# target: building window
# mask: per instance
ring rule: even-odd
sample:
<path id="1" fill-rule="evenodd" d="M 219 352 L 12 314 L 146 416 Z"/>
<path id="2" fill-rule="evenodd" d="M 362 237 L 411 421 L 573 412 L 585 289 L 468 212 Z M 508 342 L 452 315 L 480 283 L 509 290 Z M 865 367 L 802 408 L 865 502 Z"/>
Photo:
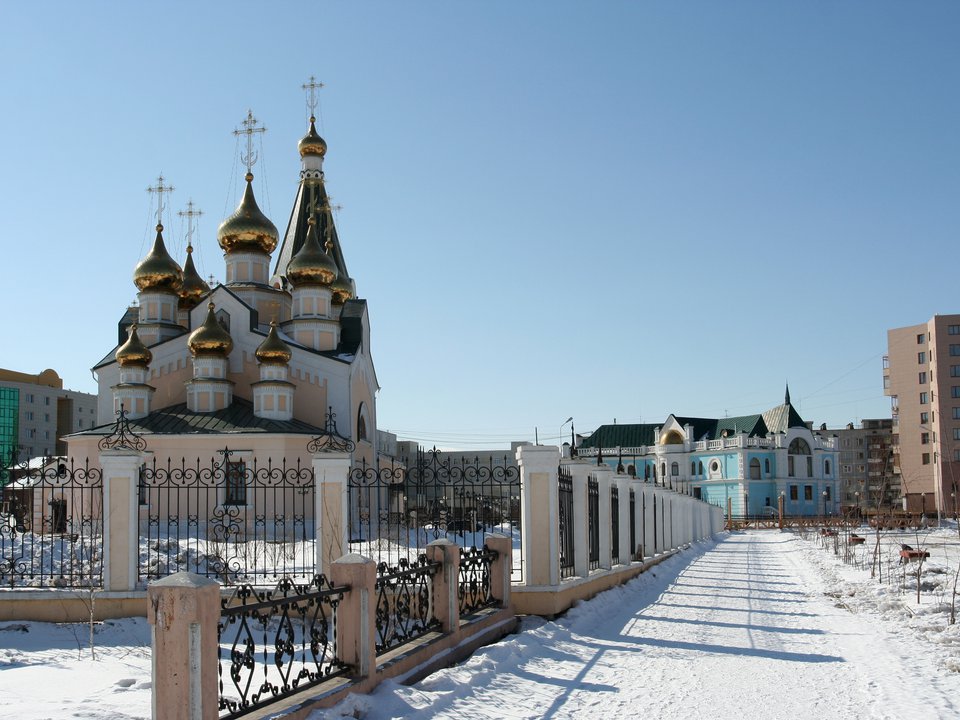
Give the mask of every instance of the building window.
<path id="1" fill-rule="evenodd" d="M 645 464 L 644 467 L 644 476 L 645 480 L 649 480 L 650 479 L 651 467 L 649 464 Z"/>
<path id="2" fill-rule="evenodd" d="M 955 449 L 953 454 L 953 458 L 954 462 L 960 462 L 960 449 Z"/>
<path id="3" fill-rule="evenodd" d="M 831 475 L 831 464 L 829 459 L 824 460 L 824 474 L 828 476 Z"/>
<path id="4" fill-rule="evenodd" d="M 930 453 L 923 453 L 922 456 L 922 465 L 926 465 L 930 464 Z"/>
<path id="5" fill-rule="evenodd" d="M 79 419 L 79 428 L 83 428 L 83 419 Z"/>
<path id="6" fill-rule="evenodd" d="M 917 335 L 917 344 L 923 344 L 925 337 L 925 333 L 921 333 Z"/>
<path id="7" fill-rule="evenodd" d="M 50 399 L 49 397 L 45 397 L 44 400 L 44 404 L 47 406 L 51 405 L 50 404 Z"/>
<path id="8" fill-rule="evenodd" d="M 953 407 L 952 410 L 952 418 L 956 420 L 960 419 L 960 407 Z"/>
<path id="9" fill-rule="evenodd" d="M 960 344 L 949 344 L 949 355 L 955 357 L 960 356 Z"/>
<path id="10" fill-rule="evenodd" d="M 927 424 L 929 421 L 929 412 L 921 412 L 920 415 L 920 420 L 921 424 Z"/>
<path id="11" fill-rule="evenodd" d="M 32 428 L 27 430 L 27 437 L 33 440 L 36 436 L 36 430 Z"/>
<path id="12" fill-rule="evenodd" d="M 960 335 L 960 325 L 948 325 L 948 335 Z"/>
<path id="13" fill-rule="evenodd" d="M 921 373 L 920 371 L 918 378 L 919 384 L 926 384 L 927 382 L 927 373 L 926 371 L 922 371 Z"/>
<path id="14" fill-rule="evenodd" d="M 232 462 L 228 461 L 226 465 L 224 505 L 246 505 L 246 501 L 245 462 Z"/>
<path id="15" fill-rule="evenodd" d="M 34 395 L 30 393 L 29 393 L 27 394 L 26 395 L 26 402 L 30 403 L 34 403 Z"/>
<path id="16" fill-rule="evenodd" d="M 44 422 L 50 423 L 50 417 L 49 413 L 44 413 Z"/>
<path id="17" fill-rule="evenodd" d="M 920 404 L 927 404 L 928 402 L 928 392 L 924 391 L 919 394 L 919 400 Z"/>
<path id="18" fill-rule="evenodd" d="M 824 490 L 825 496 L 825 500 L 827 501 L 831 501 L 832 499 L 831 486 L 827 485 Z"/>
<path id="19" fill-rule="evenodd" d="M 960 365 L 950 365 L 950 377 L 960 377 Z"/>
<path id="20" fill-rule="evenodd" d="M 807 502 L 813 500 L 813 485 L 804 485 L 804 498 Z"/>
<path id="21" fill-rule="evenodd" d="M 807 472 L 807 477 L 813 477 L 813 461 L 811 456 L 807 456 L 806 460 Z"/>
<path id="22" fill-rule="evenodd" d="M 954 440 L 956 440 L 960 441 L 960 428 L 954 428 L 953 433 Z"/>
<path id="23" fill-rule="evenodd" d="M 698 473 L 699 475 L 703 475 L 703 466 L 702 461 L 698 461 Z"/>
<path id="24" fill-rule="evenodd" d="M 918 363 L 923 365 L 926 361 L 926 351 L 922 351 L 918 353 Z"/>
<path id="25" fill-rule="evenodd" d="M 29 421 L 31 421 L 34 419 L 34 415 L 32 411 L 26 411 L 25 414 L 25 419 Z"/>
<path id="26" fill-rule="evenodd" d="M 788 477 L 795 477 L 795 470 L 794 457 L 790 454 L 787 459 L 788 459 Z"/>
<path id="27" fill-rule="evenodd" d="M 695 461 L 691 461 L 691 466 L 690 471 L 691 475 L 696 475 L 696 465 Z"/>
<path id="28" fill-rule="evenodd" d="M 764 461 L 764 470 L 767 475 L 769 475 L 771 471 L 770 468 L 770 461 L 767 457 Z"/>
<path id="29" fill-rule="evenodd" d="M 671 476 L 675 477 L 679 476 L 679 465 L 677 462 L 673 462 L 671 466 Z"/>
<path id="30" fill-rule="evenodd" d="M 921 432 L 920 440 L 921 444 L 929 444 L 929 433 L 925 432 L 923 432 L 922 434 Z"/>
<path id="31" fill-rule="evenodd" d="M 951 397 L 954 398 L 960 398 L 960 386 L 952 386 L 951 389 Z"/>
<path id="32" fill-rule="evenodd" d="M 798 495 L 798 485 L 789 485 L 789 497 L 791 501 L 797 501 L 799 496 Z"/>

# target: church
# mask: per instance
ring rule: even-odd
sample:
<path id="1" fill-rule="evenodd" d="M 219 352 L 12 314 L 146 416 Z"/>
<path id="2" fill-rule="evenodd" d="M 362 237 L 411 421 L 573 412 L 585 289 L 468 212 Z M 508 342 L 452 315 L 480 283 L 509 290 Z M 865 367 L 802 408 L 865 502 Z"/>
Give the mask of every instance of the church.
<path id="1" fill-rule="evenodd" d="M 225 282 L 212 287 L 196 272 L 190 235 L 182 265 L 169 254 L 164 241 L 162 176 L 159 183 L 156 234 L 152 247 L 132 272 L 138 300 L 119 323 L 118 345 L 93 367 L 98 383 L 98 426 L 66 437 L 70 456 L 96 458 L 98 441 L 110 434 L 122 406 L 131 432 L 141 436 L 155 458 L 209 458 L 225 449 L 234 460 L 266 459 L 309 462 L 308 441 L 334 428 L 350 449 L 352 463 L 377 464 L 376 402 L 377 378 L 371 354 L 370 323 L 366 301 L 358 297 L 356 283 L 349 274 L 325 186 L 323 165 L 328 143 L 317 133 L 315 117 L 297 146 L 301 160 L 300 180 L 284 235 L 259 207 L 254 193 L 252 168 L 257 158 L 249 140 L 258 129 L 251 113 L 244 124 L 247 141 L 245 188 L 235 212 L 220 223 L 216 237 L 225 262 Z"/>

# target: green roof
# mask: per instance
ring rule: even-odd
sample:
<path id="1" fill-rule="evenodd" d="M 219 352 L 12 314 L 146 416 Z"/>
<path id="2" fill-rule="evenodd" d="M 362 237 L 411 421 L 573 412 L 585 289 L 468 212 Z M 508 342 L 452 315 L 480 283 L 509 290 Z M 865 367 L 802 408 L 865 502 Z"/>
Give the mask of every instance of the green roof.
<path id="1" fill-rule="evenodd" d="M 634 447 L 654 444 L 654 430 L 662 424 L 618 424 L 604 425 L 596 429 L 592 435 L 582 441 L 580 447 L 589 448 L 600 447 L 605 448 L 628 447 Z"/>

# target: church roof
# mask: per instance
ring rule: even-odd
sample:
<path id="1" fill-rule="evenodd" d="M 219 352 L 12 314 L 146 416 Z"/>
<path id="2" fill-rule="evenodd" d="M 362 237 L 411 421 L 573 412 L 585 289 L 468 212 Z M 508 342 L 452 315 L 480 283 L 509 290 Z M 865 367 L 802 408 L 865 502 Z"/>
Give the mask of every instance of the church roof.
<path id="1" fill-rule="evenodd" d="M 764 421 L 771 432 L 778 432 L 785 433 L 789 428 L 806 427 L 806 424 L 787 398 L 788 401 L 769 410 L 763 413 Z"/>
<path id="2" fill-rule="evenodd" d="M 324 430 L 296 419 L 288 421 L 273 420 L 254 416 L 252 402 L 235 396 L 231 405 L 222 410 L 211 412 L 192 412 L 182 403 L 154 411 L 141 419 L 129 419 L 130 431 L 139 434 L 199 434 L 216 435 L 250 433 L 319 435 Z M 98 435 L 108 435 L 114 431 L 115 423 L 111 423 L 75 433 L 71 436 Z"/>
<path id="3" fill-rule="evenodd" d="M 321 244 L 325 243 L 329 233 L 332 246 L 331 255 L 341 277 L 349 277 L 329 202 L 329 198 L 322 181 L 314 181 L 305 179 L 300 182 L 291 214 L 274 266 L 274 276 L 286 276 L 287 265 L 298 252 L 306 241 L 309 224 L 311 197 L 310 189 L 314 188 L 315 196 L 314 201 L 319 211 L 317 215 L 316 232 Z"/>

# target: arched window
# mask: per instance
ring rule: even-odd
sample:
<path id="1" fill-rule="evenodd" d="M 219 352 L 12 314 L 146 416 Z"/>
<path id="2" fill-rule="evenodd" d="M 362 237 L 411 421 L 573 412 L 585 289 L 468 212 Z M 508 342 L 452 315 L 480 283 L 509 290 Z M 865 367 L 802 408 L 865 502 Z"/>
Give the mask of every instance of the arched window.
<path id="1" fill-rule="evenodd" d="M 831 464 L 830 459 L 825 459 L 824 464 L 824 473 L 827 477 L 831 475 Z"/>
<path id="2" fill-rule="evenodd" d="M 767 457 L 764 461 L 764 471 L 766 475 L 769 475 L 771 471 L 770 468 L 770 461 Z"/>
<path id="3" fill-rule="evenodd" d="M 702 476 L 704 471 L 703 470 L 703 465 L 702 461 L 698 461 L 698 474 Z"/>
<path id="4" fill-rule="evenodd" d="M 651 467 L 650 465 L 645 463 L 644 468 L 644 478 L 645 480 L 649 480 L 651 476 Z"/>
<path id="5" fill-rule="evenodd" d="M 661 479 L 665 479 L 666 477 L 666 467 L 665 463 L 661 463 L 660 474 Z"/>
<path id="6" fill-rule="evenodd" d="M 671 466 L 671 475 L 675 477 L 680 475 L 679 474 L 679 463 L 677 462 L 673 462 Z"/>
<path id="7" fill-rule="evenodd" d="M 761 468 L 760 464 L 759 459 L 755 458 L 751 458 L 749 465 L 749 477 L 753 480 L 757 480 L 761 478 Z"/>
<path id="8" fill-rule="evenodd" d="M 790 444 L 788 448 L 788 455 L 811 455 L 810 448 L 806 441 L 800 438 L 795 438 Z"/>
<path id="9" fill-rule="evenodd" d="M 628 476 L 632 477 L 636 477 L 636 466 L 633 464 L 628 464 L 627 468 L 627 472 Z"/>
<path id="10" fill-rule="evenodd" d="M 357 430 L 356 436 L 358 441 L 368 441 L 367 422 L 366 418 L 367 412 L 366 407 L 364 403 L 361 403 L 358 409 Z"/>
<path id="11" fill-rule="evenodd" d="M 691 461 L 691 466 L 690 471 L 691 475 L 696 475 L 696 465 L 695 461 Z"/>

